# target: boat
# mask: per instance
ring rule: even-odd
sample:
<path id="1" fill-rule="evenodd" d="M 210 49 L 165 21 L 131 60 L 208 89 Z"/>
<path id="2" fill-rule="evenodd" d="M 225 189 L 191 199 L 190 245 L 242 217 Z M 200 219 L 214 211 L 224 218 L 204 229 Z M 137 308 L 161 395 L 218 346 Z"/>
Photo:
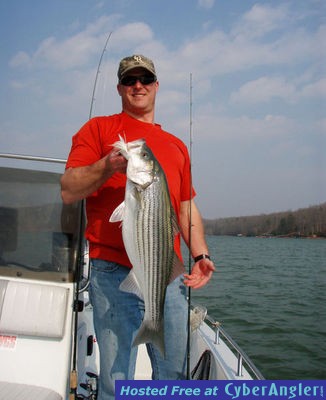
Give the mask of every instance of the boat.
<path id="1" fill-rule="evenodd" d="M 10 154 L 0 154 L 0 183 L 1 187 L 0 204 L 0 400 L 37 400 L 96 399 L 99 356 L 92 320 L 92 307 L 88 297 L 89 271 L 88 243 L 84 238 L 85 217 L 83 200 L 67 206 L 62 203 L 60 191 L 60 177 L 63 171 L 65 160 Z M 204 305 L 195 305 L 191 308 L 189 379 L 208 380 L 242 380 L 265 379 L 249 358 L 227 333 L 219 323 L 208 315 Z M 140 345 L 138 351 L 135 380 L 151 380 L 151 367 L 144 345 Z"/>

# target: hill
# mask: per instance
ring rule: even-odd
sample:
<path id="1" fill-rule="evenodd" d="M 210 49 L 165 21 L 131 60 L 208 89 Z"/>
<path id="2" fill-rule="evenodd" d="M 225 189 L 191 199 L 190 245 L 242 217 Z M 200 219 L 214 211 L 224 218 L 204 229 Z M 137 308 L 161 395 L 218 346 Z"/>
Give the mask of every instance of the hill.
<path id="1" fill-rule="evenodd" d="M 293 211 L 279 212 L 268 214 L 263 214 L 255 216 L 247 216 L 213 219 L 215 220 L 204 219 L 204 225 L 206 234 L 211 235 L 256 236 L 300 237 L 326 237 L 326 202 L 319 205 Z"/>

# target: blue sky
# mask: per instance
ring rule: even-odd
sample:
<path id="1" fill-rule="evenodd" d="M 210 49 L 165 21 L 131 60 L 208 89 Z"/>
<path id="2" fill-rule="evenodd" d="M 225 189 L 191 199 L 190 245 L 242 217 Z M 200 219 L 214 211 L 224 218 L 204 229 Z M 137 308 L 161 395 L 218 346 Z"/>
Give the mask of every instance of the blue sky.
<path id="1" fill-rule="evenodd" d="M 325 42 L 326 32 L 324 0 L 255 1 L 247 0 L 176 0 L 172 2 L 149 0 L 34 0 L 28 3 L 17 0 L 2 0 L 0 5 L 1 81 L 0 104 L 0 151 L 65 158 L 69 152 L 71 137 L 88 118 L 96 70 L 107 35 L 112 33 L 101 67 L 92 116 L 120 112 L 120 99 L 116 92 L 116 72 L 119 60 L 124 56 L 139 53 L 154 59 L 160 83 L 155 120 L 189 144 L 190 73 L 192 77 L 192 116 L 193 136 L 192 155 L 194 184 L 198 194 L 197 202 L 204 217 L 209 218 L 260 214 L 301 208 L 326 202 L 326 126 L 325 105 L 326 87 L 325 66 L 326 57 Z"/>

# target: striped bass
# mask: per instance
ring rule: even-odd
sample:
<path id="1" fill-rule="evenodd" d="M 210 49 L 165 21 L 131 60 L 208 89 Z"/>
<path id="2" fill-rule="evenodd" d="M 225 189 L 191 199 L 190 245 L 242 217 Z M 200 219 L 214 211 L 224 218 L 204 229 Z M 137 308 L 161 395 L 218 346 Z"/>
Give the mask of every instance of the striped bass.
<path id="1" fill-rule="evenodd" d="M 175 235 L 179 232 L 175 212 L 171 203 L 169 191 L 165 174 L 159 163 L 143 139 L 127 143 L 120 137 L 120 141 L 113 144 L 128 161 L 127 166 L 127 179 L 124 202 L 115 209 L 110 218 L 110 222 L 122 221 L 122 235 L 126 251 L 133 267 L 127 277 L 120 285 L 121 290 L 135 294 L 144 300 L 145 311 L 143 320 L 133 344 L 150 343 L 155 344 L 163 356 L 165 352 L 164 339 L 164 323 L 163 319 L 166 290 L 169 283 L 184 271 L 183 265 L 175 253 L 174 248 Z"/>

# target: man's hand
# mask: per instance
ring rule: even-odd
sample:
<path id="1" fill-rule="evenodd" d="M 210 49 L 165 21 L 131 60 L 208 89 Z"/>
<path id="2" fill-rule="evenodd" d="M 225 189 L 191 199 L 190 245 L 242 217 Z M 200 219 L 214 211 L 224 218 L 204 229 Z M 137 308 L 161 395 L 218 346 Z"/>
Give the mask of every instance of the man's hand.
<path id="1" fill-rule="evenodd" d="M 191 274 L 184 274 L 185 280 L 184 282 L 186 286 L 196 289 L 200 288 L 207 284 L 209 280 L 210 280 L 215 269 L 214 265 L 212 261 L 208 259 L 202 259 L 195 263 L 192 269 Z"/>
<path id="2" fill-rule="evenodd" d="M 127 165 L 127 161 L 121 154 L 118 149 L 113 149 L 106 157 L 106 161 L 107 169 L 110 171 L 110 175 L 113 175 L 115 172 L 126 173 Z"/>
<path id="3" fill-rule="evenodd" d="M 64 203 L 69 204 L 87 197 L 93 193 L 104 184 L 104 182 L 117 172 L 126 173 L 127 165 L 127 160 L 122 156 L 118 150 L 114 149 L 111 152 L 91 165 L 72 168 L 68 168 L 62 176 L 61 179 L 61 194 Z"/>

